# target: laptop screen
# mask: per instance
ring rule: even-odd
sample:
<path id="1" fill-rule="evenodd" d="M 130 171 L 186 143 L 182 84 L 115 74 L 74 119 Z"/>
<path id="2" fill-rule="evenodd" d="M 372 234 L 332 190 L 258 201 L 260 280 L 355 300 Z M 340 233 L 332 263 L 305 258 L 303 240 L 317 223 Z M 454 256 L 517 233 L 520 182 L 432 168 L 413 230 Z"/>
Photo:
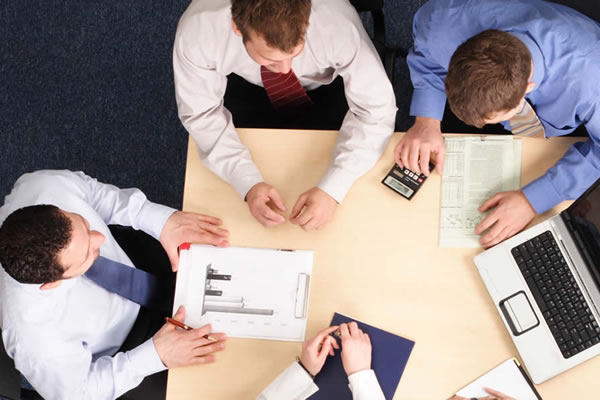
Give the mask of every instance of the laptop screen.
<path id="1" fill-rule="evenodd" d="M 600 178 L 581 196 L 566 210 L 570 221 L 574 230 L 574 235 L 577 243 L 596 279 L 600 284 Z"/>

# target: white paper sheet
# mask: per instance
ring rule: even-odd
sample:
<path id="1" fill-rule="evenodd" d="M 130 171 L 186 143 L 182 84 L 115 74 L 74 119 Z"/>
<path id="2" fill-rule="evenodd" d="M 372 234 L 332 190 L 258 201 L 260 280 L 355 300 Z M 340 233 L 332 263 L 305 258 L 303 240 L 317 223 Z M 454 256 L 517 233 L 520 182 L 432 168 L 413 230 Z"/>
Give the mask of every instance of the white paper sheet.
<path id="1" fill-rule="evenodd" d="M 440 218 L 440 247 L 469 248 L 479 247 L 479 236 L 474 233 L 474 229 L 485 215 L 477 211 L 478 207 L 486 200 L 501 191 L 516 190 L 520 188 L 520 178 L 522 141 L 511 137 L 476 137 L 446 138 L 446 156 L 442 184 L 442 194 Z"/>
<path id="2" fill-rule="evenodd" d="M 477 398 L 489 396 L 487 392 L 484 391 L 484 387 L 490 388 L 498 391 L 512 398 L 520 400 L 538 400 L 538 398 L 524 377 L 517 365 L 514 359 L 509 359 L 473 382 L 464 388 L 457 392 L 457 395 L 468 398 Z"/>
<path id="3" fill-rule="evenodd" d="M 185 324 L 195 328 L 211 323 L 215 332 L 224 332 L 230 337 L 238 337 L 293 341 L 304 341 L 313 257 L 312 251 L 296 251 L 231 247 L 227 248 L 219 248 L 201 245 L 192 245 L 189 250 L 181 251 L 175 294 L 174 313 L 182 303 L 186 308 Z M 213 276 L 225 276 L 231 279 L 207 279 L 207 273 Z"/>

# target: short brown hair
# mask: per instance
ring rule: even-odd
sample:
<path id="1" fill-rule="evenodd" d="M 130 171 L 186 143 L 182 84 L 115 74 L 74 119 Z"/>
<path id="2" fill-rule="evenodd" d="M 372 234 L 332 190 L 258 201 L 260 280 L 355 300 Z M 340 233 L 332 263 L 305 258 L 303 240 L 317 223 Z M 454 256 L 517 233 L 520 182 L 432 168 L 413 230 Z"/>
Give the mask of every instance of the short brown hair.
<path id="1" fill-rule="evenodd" d="M 231 0 L 232 17 L 237 27 L 241 31 L 244 42 L 248 40 L 251 32 L 261 35 L 269 46 L 289 53 L 303 41 L 311 11 L 311 0 Z"/>
<path id="2" fill-rule="evenodd" d="M 445 87 L 449 105 L 455 115 L 468 124 L 481 127 L 485 124 L 484 120 L 490 118 L 495 113 L 510 110 L 518 106 L 525 95 L 531 72 L 531 54 L 523 42 L 513 35 L 497 30 L 486 30 L 472 37 L 459 46 L 451 58 L 445 83 Z"/>
<path id="3" fill-rule="evenodd" d="M 36 205 L 22 208 L 11 213 L 5 220 L 0 228 L 0 262 L 5 271 L 14 279 L 22 283 L 39 284 L 57 281 L 63 278 L 64 268 L 58 263 L 58 253 L 70 243 L 72 234 L 72 225 L 70 219 L 57 207 L 50 205 Z"/>

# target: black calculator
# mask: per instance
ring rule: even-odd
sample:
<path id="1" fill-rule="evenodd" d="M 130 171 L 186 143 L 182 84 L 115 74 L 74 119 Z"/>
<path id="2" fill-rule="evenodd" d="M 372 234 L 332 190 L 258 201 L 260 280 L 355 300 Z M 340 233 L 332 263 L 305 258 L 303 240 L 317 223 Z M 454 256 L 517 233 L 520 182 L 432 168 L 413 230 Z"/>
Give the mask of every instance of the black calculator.
<path id="1" fill-rule="evenodd" d="M 382 181 L 383 184 L 397 193 L 410 200 L 413 197 L 423 184 L 427 178 L 425 175 L 416 173 L 407 168 L 402 168 L 395 164 L 394 166 Z M 431 172 L 435 166 L 430 163 L 428 167 Z"/>

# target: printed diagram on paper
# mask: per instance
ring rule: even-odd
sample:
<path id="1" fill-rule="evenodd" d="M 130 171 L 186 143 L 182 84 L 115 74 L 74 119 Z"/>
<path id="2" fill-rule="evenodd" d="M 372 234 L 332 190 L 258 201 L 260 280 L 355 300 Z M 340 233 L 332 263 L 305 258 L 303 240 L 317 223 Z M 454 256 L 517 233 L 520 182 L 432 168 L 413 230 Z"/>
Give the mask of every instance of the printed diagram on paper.
<path id="1" fill-rule="evenodd" d="M 305 332 L 313 254 L 309 251 L 287 251 L 268 249 L 237 248 L 233 247 L 223 249 L 200 245 L 191 245 L 189 249 L 181 251 L 176 288 L 174 311 L 182 304 L 186 307 L 186 324 L 196 328 L 211 322 L 214 332 L 225 332 L 231 337 L 240 337 L 279 340 L 303 341 Z"/>
<path id="2" fill-rule="evenodd" d="M 474 234 L 474 229 L 486 215 L 477 211 L 478 207 L 486 200 L 501 191 L 516 190 L 520 188 L 520 179 L 522 142 L 512 137 L 489 137 L 474 137 L 446 138 L 446 144 L 447 150 L 442 183 L 442 194 L 440 218 L 440 247 L 470 248 L 479 247 L 479 235 Z"/>

